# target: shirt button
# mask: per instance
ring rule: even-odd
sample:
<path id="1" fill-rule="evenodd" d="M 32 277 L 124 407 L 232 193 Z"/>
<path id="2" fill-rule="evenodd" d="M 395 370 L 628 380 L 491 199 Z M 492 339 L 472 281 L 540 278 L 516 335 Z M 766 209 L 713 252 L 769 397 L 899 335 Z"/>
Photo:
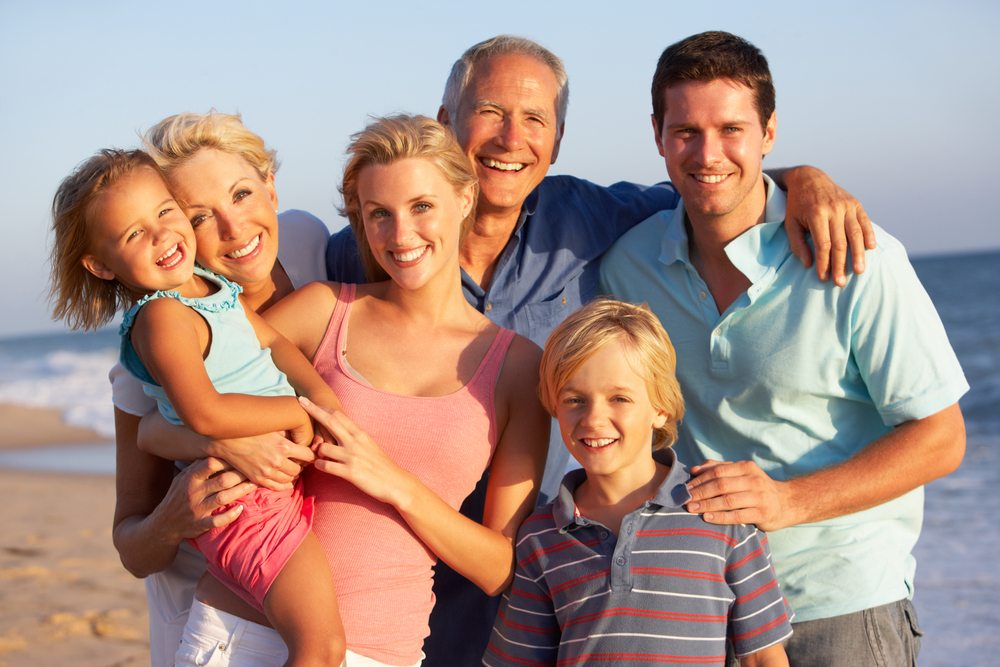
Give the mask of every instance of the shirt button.
<path id="1" fill-rule="evenodd" d="M 627 527 L 627 533 L 630 534 L 632 533 L 633 528 L 632 524 L 628 524 Z"/>
<path id="2" fill-rule="evenodd" d="M 698 296 L 700 300 L 705 300 L 707 297 L 707 295 L 705 291 L 700 291 Z"/>
<path id="3" fill-rule="evenodd" d="M 601 531 L 600 536 L 601 539 L 604 540 L 608 539 L 609 535 L 610 534 L 606 531 Z"/>
<path id="4" fill-rule="evenodd" d="M 219 643 L 218 645 L 218 649 L 221 651 L 225 651 L 227 647 L 228 646 L 224 643 Z"/>
<path id="5" fill-rule="evenodd" d="M 625 558 L 620 556 L 616 559 L 616 562 L 619 566 L 623 566 L 625 563 Z"/>
<path id="6" fill-rule="evenodd" d="M 488 312 L 492 310 L 493 306 L 491 302 L 489 303 L 487 303 L 485 307 L 485 311 Z"/>

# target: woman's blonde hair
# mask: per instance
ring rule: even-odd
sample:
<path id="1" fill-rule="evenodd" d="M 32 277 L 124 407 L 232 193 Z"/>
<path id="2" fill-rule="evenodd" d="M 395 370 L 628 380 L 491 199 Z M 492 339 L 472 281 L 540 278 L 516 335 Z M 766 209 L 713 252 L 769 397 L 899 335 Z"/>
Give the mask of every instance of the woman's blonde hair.
<path id="1" fill-rule="evenodd" d="M 340 212 L 348 218 L 356 239 L 360 256 L 369 282 L 384 280 L 389 277 L 374 257 L 366 237 L 358 192 L 358 177 L 365 167 L 373 165 L 387 165 L 406 158 L 426 159 L 436 166 L 457 193 L 470 186 L 476 186 L 478 182 L 470 162 L 451 132 L 436 121 L 424 116 L 395 115 L 376 119 L 363 130 L 353 135 L 347 151 L 348 158 L 340 189 L 344 202 Z M 461 223 L 461 238 L 466 234 L 475 218 L 475 198 L 469 214 Z"/>
<path id="2" fill-rule="evenodd" d="M 250 164 L 264 181 L 277 171 L 279 165 L 275 151 L 268 148 L 261 137 L 246 128 L 238 114 L 226 114 L 212 110 L 205 114 L 184 113 L 168 116 L 152 127 L 144 134 L 143 141 L 146 149 L 168 177 L 171 171 L 203 148 L 211 148 L 240 156 Z"/>
<path id="3" fill-rule="evenodd" d="M 663 427 L 653 429 L 653 450 L 669 447 L 676 441 L 678 422 L 683 418 L 684 404 L 676 374 L 676 354 L 668 335 L 656 316 L 644 305 L 640 306 L 606 298 L 599 298 L 571 314 L 550 333 L 541 358 L 539 393 L 543 405 L 554 417 L 559 393 L 579 367 L 601 348 L 613 341 L 619 341 L 625 349 L 624 361 L 635 372 L 644 378 L 651 403 L 656 410 L 666 415 L 667 419 Z"/>
<path id="4" fill-rule="evenodd" d="M 156 164 L 148 154 L 139 150 L 103 149 L 81 164 L 62 181 L 55 194 L 52 205 L 52 225 L 53 241 L 50 257 L 50 280 L 49 299 L 53 306 L 53 318 L 65 320 L 71 328 L 94 329 L 110 321 L 118 310 L 131 304 L 135 299 L 129 290 L 116 280 L 104 280 L 90 273 L 83 265 L 82 260 L 91 248 L 89 233 L 92 205 L 101 194 L 123 178 L 137 169 L 145 167 L 160 173 Z"/>

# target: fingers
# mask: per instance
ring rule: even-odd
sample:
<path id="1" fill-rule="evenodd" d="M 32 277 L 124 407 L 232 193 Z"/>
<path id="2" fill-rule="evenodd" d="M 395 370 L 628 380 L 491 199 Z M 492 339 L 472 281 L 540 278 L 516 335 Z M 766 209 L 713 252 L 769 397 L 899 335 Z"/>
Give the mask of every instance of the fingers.
<path id="1" fill-rule="evenodd" d="M 792 224 L 787 226 L 787 234 L 791 250 L 800 260 L 805 268 L 812 266 L 813 258 L 812 252 L 806 240 L 806 230 L 801 226 L 797 224 Z"/>

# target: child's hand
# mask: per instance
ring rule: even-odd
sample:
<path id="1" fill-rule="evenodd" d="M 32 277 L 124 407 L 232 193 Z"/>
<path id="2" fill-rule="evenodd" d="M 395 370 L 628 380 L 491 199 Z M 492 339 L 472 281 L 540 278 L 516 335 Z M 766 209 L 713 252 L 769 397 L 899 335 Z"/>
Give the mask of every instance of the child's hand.
<path id="1" fill-rule="evenodd" d="M 251 482 L 269 490 L 279 491 L 292 488 L 293 483 L 300 473 L 302 466 L 309 464 L 315 457 L 309 446 L 298 444 L 285 437 L 284 432 L 274 432 L 242 438 L 235 438 L 213 441 L 211 449 L 219 459 L 223 459 L 246 477 Z"/>
<path id="2" fill-rule="evenodd" d="M 303 421 L 298 425 L 288 430 L 287 435 L 288 439 L 299 445 L 309 446 L 313 440 L 314 432 L 312 419 L 303 410 Z"/>

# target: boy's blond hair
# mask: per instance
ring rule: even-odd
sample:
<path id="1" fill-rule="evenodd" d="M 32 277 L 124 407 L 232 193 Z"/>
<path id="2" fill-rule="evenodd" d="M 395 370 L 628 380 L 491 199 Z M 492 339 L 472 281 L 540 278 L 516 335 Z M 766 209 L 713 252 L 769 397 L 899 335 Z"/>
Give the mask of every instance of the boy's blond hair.
<path id="1" fill-rule="evenodd" d="M 646 387 L 653 407 L 668 417 L 663 427 L 653 429 L 653 450 L 669 447 L 676 441 L 678 423 L 684 415 L 684 404 L 676 374 L 676 353 L 666 332 L 656 316 L 645 305 L 639 306 L 607 298 L 599 298 L 574 312 L 552 331 L 546 343 L 541 360 L 539 394 L 543 405 L 554 417 L 559 392 L 582 364 L 601 348 L 613 341 L 620 341 L 626 352 L 623 361 L 646 380 Z"/>
<path id="2" fill-rule="evenodd" d="M 53 241 L 50 256 L 50 280 L 49 299 L 53 307 L 53 318 L 65 320 L 71 328 L 95 329 L 111 320 L 119 309 L 129 305 L 135 300 L 130 291 L 116 280 L 104 280 L 90 273 L 81 262 L 90 249 L 89 226 L 92 205 L 102 193 L 133 171 L 146 167 L 160 173 L 156 164 L 148 154 L 139 150 L 103 149 L 80 165 L 62 181 L 55 194 L 52 205 L 52 225 Z"/>

